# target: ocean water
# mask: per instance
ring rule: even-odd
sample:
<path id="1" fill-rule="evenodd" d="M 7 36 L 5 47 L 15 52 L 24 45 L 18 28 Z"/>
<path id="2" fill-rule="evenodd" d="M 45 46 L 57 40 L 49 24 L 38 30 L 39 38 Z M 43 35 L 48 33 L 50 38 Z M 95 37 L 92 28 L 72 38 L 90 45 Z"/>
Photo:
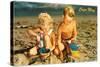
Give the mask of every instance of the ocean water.
<path id="1" fill-rule="evenodd" d="M 46 3 L 42 3 L 28 2 L 24 2 L 14 1 L 13 4 L 13 15 L 16 16 L 37 16 L 42 12 L 46 12 L 50 14 L 51 15 L 63 15 L 63 9 L 70 4 L 65 5 L 67 4 L 56 4 Z M 95 6 L 90 6 L 86 5 L 88 6 L 78 5 L 69 5 L 72 6 L 74 8 L 76 15 L 97 15 L 97 7 Z"/>

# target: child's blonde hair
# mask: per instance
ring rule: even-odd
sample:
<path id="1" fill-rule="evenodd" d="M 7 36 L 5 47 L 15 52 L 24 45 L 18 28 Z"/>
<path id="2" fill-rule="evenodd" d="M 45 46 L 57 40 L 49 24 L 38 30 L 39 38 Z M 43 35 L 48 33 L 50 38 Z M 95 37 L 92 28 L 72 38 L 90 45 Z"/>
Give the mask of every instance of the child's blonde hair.
<path id="1" fill-rule="evenodd" d="M 72 6 L 69 6 L 63 9 L 65 10 L 63 11 L 64 17 L 67 13 L 68 16 L 73 17 L 75 16 L 75 12 Z"/>
<path id="2" fill-rule="evenodd" d="M 53 20 L 49 14 L 47 13 L 40 13 L 38 17 L 38 23 L 43 26 L 45 23 L 49 28 L 53 28 Z"/>

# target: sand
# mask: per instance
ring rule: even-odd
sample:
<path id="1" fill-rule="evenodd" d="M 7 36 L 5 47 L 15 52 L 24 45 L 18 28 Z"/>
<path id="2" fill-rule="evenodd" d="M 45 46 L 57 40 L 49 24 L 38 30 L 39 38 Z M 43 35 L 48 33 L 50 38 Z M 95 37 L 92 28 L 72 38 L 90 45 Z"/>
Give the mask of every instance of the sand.
<path id="1" fill-rule="evenodd" d="M 26 53 L 32 46 L 33 48 L 36 42 L 35 40 L 37 39 L 35 37 L 33 42 L 27 34 L 27 30 L 33 26 L 37 23 L 37 17 L 31 17 L 33 16 L 29 17 L 29 16 L 27 17 L 14 17 L 13 28 L 13 49 L 12 49 L 14 53 L 15 54 L 11 56 L 13 57 L 15 56 L 20 60 L 12 59 L 15 61 L 14 64 L 14 65 L 18 65 L 19 62 L 19 65 L 32 64 L 57 64 L 62 63 L 56 56 L 51 53 L 51 54 L 43 63 L 39 58 L 35 59 L 35 61 L 31 63 L 32 59 L 31 61 L 30 58 L 25 55 L 25 51 Z M 79 49 L 81 57 L 80 58 L 77 62 L 83 62 L 92 61 L 96 61 L 97 59 L 97 26 L 96 28 L 97 24 L 97 20 L 96 16 L 92 16 L 92 15 L 90 16 L 78 16 L 76 17 L 77 21 L 77 25 L 78 35 L 76 41 L 76 43 L 78 43 L 80 47 L 80 49 Z M 55 29 L 55 31 L 57 27 L 61 19 L 62 19 L 61 16 L 53 16 Z M 22 57 L 22 55 L 24 59 L 21 60 L 20 58 Z"/>

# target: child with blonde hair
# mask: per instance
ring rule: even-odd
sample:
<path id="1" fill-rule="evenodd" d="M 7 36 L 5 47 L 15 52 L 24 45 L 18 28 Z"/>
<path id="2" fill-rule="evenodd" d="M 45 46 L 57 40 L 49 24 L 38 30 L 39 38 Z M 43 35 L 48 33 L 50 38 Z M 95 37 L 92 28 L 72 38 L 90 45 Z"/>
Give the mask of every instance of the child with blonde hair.
<path id="1" fill-rule="evenodd" d="M 36 54 L 40 53 L 38 54 L 45 53 L 52 51 L 55 47 L 55 35 L 53 31 L 53 20 L 49 14 L 47 13 L 40 13 L 38 17 L 38 26 L 36 28 L 28 30 L 29 35 L 35 36 L 37 39 L 38 44 L 36 45 L 31 49 L 30 48 L 29 54 L 35 56 L 33 55 L 38 55 Z"/>
<path id="2" fill-rule="evenodd" d="M 57 41 L 57 45 L 59 49 L 59 50 L 54 49 L 56 50 L 55 53 L 58 53 L 59 51 L 60 57 L 60 58 L 63 62 L 64 58 L 63 54 L 64 56 L 63 51 L 66 51 L 67 56 L 72 56 L 72 53 L 71 46 L 70 46 L 72 42 L 76 39 L 77 33 L 76 22 L 74 9 L 70 6 L 69 6 L 65 8 L 64 9 L 63 13 L 64 17 L 63 20 L 58 27 L 58 33 L 57 31 L 58 36 L 57 34 L 58 38 Z M 74 47 L 75 47 L 75 46 L 74 45 Z"/>

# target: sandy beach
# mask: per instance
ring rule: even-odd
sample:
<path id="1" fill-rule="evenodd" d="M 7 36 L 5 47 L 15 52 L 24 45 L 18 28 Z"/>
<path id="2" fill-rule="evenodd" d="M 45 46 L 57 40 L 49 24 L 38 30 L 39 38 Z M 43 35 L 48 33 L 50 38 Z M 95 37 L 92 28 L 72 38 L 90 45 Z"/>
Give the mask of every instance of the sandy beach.
<path id="1" fill-rule="evenodd" d="M 14 53 L 15 54 L 11 56 L 15 58 L 13 60 L 17 66 L 17 64 L 20 64 L 25 65 L 26 63 L 26 65 L 30 63 L 33 64 L 55 64 L 62 63 L 55 55 L 51 54 L 52 55 L 48 58 L 47 58 L 45 62 L 41 62 L 38 58 L 33 62 L 25 55 L 25 52 L 28 52 L 25 50 L 27 50 L 32 47 L 34 47 L 35 42 L 36 44 L 35 40 L 36 40 L 35 38 L 33 42 L 28 36 L 26 31 L 35 25 L 38 21 L 37 17 L 35 16 L 36 17 L 32 16 L 29 16 L 25 17 L 14 17 L 13 26 L 13 44 L 10 46 L 14 46 L 11 48 Z M 76 17 L 77 21 L 77 27 L 78 33 L 76 41 L 76 43 L 78 43 L 80 47 L 80 49 L 79 49 L 81 57 L 80 58 L 77 62 L 81 62 L 96 61 L 97 59 L 97 17 L 94 15 L 89 15 L 91 16 L 85 15 L 81 15 L 83 16 L 78 16 Z M 52 16 L 52 17 L 54 20 L 54 26 L 56 32 L 57 27 L 62 19 L 61 17 L 63 16 Z M 20 57 L 22 59 L 17 59 Z"/>

